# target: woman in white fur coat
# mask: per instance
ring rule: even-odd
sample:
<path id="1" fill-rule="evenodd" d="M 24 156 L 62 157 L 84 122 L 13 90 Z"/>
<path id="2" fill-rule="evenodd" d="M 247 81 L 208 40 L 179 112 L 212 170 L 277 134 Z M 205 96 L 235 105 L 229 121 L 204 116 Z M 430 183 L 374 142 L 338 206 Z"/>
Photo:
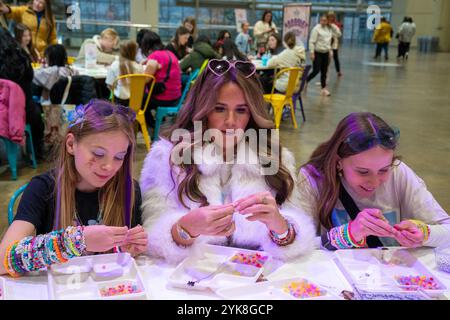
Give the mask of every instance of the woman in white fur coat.
<path id="1" fill-rule="evenodd" d="M 266 110 L 260 85 L 255 76 L 255 66 L 250 62 L 211 60 L 205 70 L 196 81 L 179 113 L 175 124 L 162 139 L 154 143 L 144 163 L 140 182 L 143 195 L 143 225 L 149 236 L 149 254 L 175 264 L 193 253 L 203 243 L 217 244 L 243 248 L 263 250 L 282 260 L 288 260 L 307 253 L 312 249 L 315 232 L 311 217 L 305 214 L 300 205 L 296 181 L 295 159 L 289 151 L 278 144 L 278 135 Z M 267 144 L 262 137 L 263 133 L 268 135 Z M 259 133 L 250 137 L 251 132 Z"/>

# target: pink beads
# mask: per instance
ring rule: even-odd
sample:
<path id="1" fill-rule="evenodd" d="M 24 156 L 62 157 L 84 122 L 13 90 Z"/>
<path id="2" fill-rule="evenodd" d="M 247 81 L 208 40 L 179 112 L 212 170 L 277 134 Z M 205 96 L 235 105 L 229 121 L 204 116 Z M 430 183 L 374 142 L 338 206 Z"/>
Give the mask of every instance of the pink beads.
<path id="1" fill-rule="evenodd" d="M 136 284 L 129 282 L 130 283 L 119 284 L 113 287 L 109 287 L 100 289 L 100 293 L 102 297 L 106 297 L 113 296 L 128 294 L 138 293 L 142 292 L 137 286 Z"/>
<path id="2" fill-rule="evenodd" d="M 306 280 L 302 280 L 298 281 L 295 281 L 291 282 L 283 287 L 283 291 L 286 293 L 290 294 L 296 298 L 310 298 L 317 297 L 321 296 L 325 294 L 325 292 L 321 291 L 320 288 Z"/>
<path id="3" fill-rule="evenodd" d="M 423 276 L 397 276 L 395 277 L 397 281 L 400 285 L 409 286 L 417 286 L 423 289 L 428 290 L 435 290 L 440 289 L 439 285 L 438 284 L 434 279 L 433 277 L 429 277 L 425 276 L 421 275 Z"/>
<path id="4" fill-rule="evenodd" d="M 268 258 L 269 257 L 258 253 L 253 254 L 240 253 L 236 253 L 231 257 L 230 261 L 235 263 L 251 265 L 254 266 L 258 268 L 262 268 L 264 264 L 267 260 Z"/>

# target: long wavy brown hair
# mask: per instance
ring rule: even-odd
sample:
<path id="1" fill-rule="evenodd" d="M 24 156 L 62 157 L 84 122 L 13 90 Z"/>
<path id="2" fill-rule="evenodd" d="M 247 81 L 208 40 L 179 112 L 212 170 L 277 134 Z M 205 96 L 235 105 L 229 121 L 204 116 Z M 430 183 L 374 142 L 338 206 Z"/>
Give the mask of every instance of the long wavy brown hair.
<path id="1" fill-rule="evenodd" d="M 178 114 L 175 124 L 170 128 L 162 133 L 162 137 L 169 140 L 176 129 L 186 129 L 191 136 L 191 140 L 195 145 L 194 132 L 194 121 L 202 121 L 202 137 L 207 127 L 207 115 L 212 112 L 217 101 L 218 93 L 222 86 L 232 81 L 242 89 L 251 115 L 246 129 L 255 129 L 257 133 L 259 129 L 274 129 L 274 124 L 267 111 L 261 86 L 255 75 L 247 79 L 238 72 L 233 72 L 233 69 L 221 76 L 216 76 L 206 68 L 204 72 L 197 78 L 194 85 L 190 90 L 184 104 Z M 265 181 L 276 193 L 275 199 L 279 205 L 285 202 L 289 197 L 294 187 L 294 181 L 290 173 L 282 164 L 281 145 L 271 146 L 271 130 L 268 130 L 267 153 L 263 153 L 258 147 L 257 153 L 260 163 L 268 163 L 268 159 L 278 164 L 279 169 L 275 175 L 265 175 Z M 200 190 L 198 184 L 201 173 L 191 157 L 189 163 L 184 163 L 180 166 L 185 175 L 181 181 L 177 190 L 179 201 L 187 208 L 183 199 L 185 195 L 189 200 L 200 203 L 204 206 L 210 205 Z M 185 153 L 189 147 L 192 152 L 193 144 L 185 148 L 183 146 L 181 153 Z M 258 146 L 261 138 L 257 135 Z M 178 144 L 182 141 L 174 143 L 174 149 Z M 172 169 L 175 164 L 171 161 Z"/>
<path id="2" fill-rule="evenodd" d="M 393 130 L 385 121 L 373 113 L 363 112 L 359 112 L 350 114 L 340 121 L 336 129 L 331 138 L 317 147 L 313 152 L 308 162 L 302 166 L 313 179 L 317 182 L 319 194 L 317 205 L 314 214 L 319 217 L 319 220 L 324 227 L 328 229 L 332 228 L 331 215 L 332 211 L 338 199 L 341 182 L 338 169 L 338 161 L 344 158 L 361 153 L 355 151 L 345 142 L 351 134 L 359 133 L 362 135 L 375 135 L 380 130 Z M 401 157 L 395 155 L 393 159 L 393 163 Z"/>
<path id="3" fill-rule="evenodd" d="M 71 127 L 67 129 L 66 136 L 70 133 L 74 135 L 76 141 L 80 141 L 89 135 L 120 130 L 129 138 L 129 146 L 121 168 L 99 191 L 99 208 L 101 208 L 103 213 L 103 224 L 110 226 L 130 226 L 132 219 L 132 213 L 134 209 L 135 195 L 132 177 L 135 149 L 136 144 L 135 139 L 133 123 L 128 118 L 121 114 L 115 112 L 108 116 L 100 115 L 95 111 L 93 107 L 89 107 L 85 112 L 83 121 L 75 124 Z M 54 228 L 65 228 L 70 225 L 72 225 L 75 218 L 75 187 L 80 178 L 75 166 L 74 156 L 68 153 L 64 140 L 60 146 L 59 155 L 56 161 L 54 174 L 55 182 L 55 217 Z M 95 100 L 107 105 L 110 102 Z M 125 217 L 130 217 L 127 222 Z"/>

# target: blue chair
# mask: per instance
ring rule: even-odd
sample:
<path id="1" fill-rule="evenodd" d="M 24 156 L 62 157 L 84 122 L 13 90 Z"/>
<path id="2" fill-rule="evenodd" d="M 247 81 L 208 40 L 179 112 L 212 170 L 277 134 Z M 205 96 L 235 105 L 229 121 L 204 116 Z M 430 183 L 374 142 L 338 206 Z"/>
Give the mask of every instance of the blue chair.
<path id="1" fill-rule="evenodd" d="M 306 121 L 301 93 L 302 93 L 306 83 L 309 72 L 312 66 L 307 64 L 304 68 L 303 73 L 300 80 L 300 87 L 298 92 L 294 94 L 292 98 L 294 106 L 294 112 L 296 109 L 297 101 L 298 99 L 300 104 L 300 108 L 302 115 L 303 121 Z"/>
<path id="2" fill-rule="evenodd" d="M 12 176 L 12 180 L 17 180 L 17 155 L 20 149 L 20 145 L 10 140 L 0 136 L 0 139 L 4 141 L 6 149 L 8 161 L 10 168 Z M 26 146 L 27 152 L 30 156 L 30 160 L 33 168 L 37 168 L 35 153 L 32 140 L 31 128 L 28 123 L 25 127 L 25 132 L 27 136 L 26 139 Z"/>
<path id="3" fill-rule="evenodd" d="M 24 185 L 23 185 L 17 190 L 14 193 L 10 199 L 8 207 L 8 225 L 11 225 L 13 221 L 14 213 L 14 206 L 16 201 L 20 195 L 21 195 L 28 185 L 28 183 Z"/>
<path id="4" fill-rule="evenodd" d="M 183 91 L 182 95 L 177 105 L 172 107 L 157 107 L 156 112 L 155 128 L 154 130 L 153 141 L 159 140 L 159 133 L 162 122 L 164 117 L 167 116 L 177 114 L 179 110 L 183 104 L 188 92 L 190 88 L 191 83 L 196 79 L 199 74 L 200 69 L 196 69 L 198 70 L 193 71 L 190 76 Z"/>

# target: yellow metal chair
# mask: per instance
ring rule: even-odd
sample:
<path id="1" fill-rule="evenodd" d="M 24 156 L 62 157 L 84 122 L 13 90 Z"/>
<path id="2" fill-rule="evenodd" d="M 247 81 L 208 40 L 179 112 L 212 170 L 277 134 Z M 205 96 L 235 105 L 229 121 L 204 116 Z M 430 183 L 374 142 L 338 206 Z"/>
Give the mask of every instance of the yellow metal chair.
<path id="1" fill-rule="evenodd" d="M 297 123 L 295 117 L 294 106 L 292 102 L 292 97 L 293 95 L 300 77 L 300 73 L 303 69 L 299 67 L 294 67 L 290 68 L 285 68 L 279 71 L 276 75 L 274 80 L 274 84 L 272 88 L 271 94 L 264 94 L 264 100 L 269 103 L 270 103 L 273 109 L 275 126 L 278 130 L 280 125 L 284 106 L 289 105 L 291 111 L 292 121 L 295 129 L 297 127 Z M 275 84 L 278 79 L 285 73 L 289 73 L 287 89 L 285 94 L 274 93 L 275 89 Z"/>
<path id="2" fill-rule="evenodd" d="M 145 114 L 156 81 L 154 76 L 146 74 L 129 74 L 127 75 L 119 76 L 114 82 L 112 86 L 112 91 L 113 93 L 117 85 L 118 81 L 129 81 L 128 86 L 129 84 L 130 92 L 129 107 L 133 109 L 136 113 L 136 120 L 139 125 L 143 135 L 147 150 L 149 151 L 150 149 L 151 140 L 147 129 L 147 125 L 145 119 Z M 143 108 L 142 103 L 144 95 L 146 84 L 151 81 L 149 88 L 148 95 Z M 112 101 L 114 104 L 114 94 L 112 94 Z"/>
<path id="3" fill-rule="evenodd" d="M 67 58 L 67 62 L 69 65 L 73 65 L 76 59 L 76 57 L 72 56 L 68 56 Z"/>

